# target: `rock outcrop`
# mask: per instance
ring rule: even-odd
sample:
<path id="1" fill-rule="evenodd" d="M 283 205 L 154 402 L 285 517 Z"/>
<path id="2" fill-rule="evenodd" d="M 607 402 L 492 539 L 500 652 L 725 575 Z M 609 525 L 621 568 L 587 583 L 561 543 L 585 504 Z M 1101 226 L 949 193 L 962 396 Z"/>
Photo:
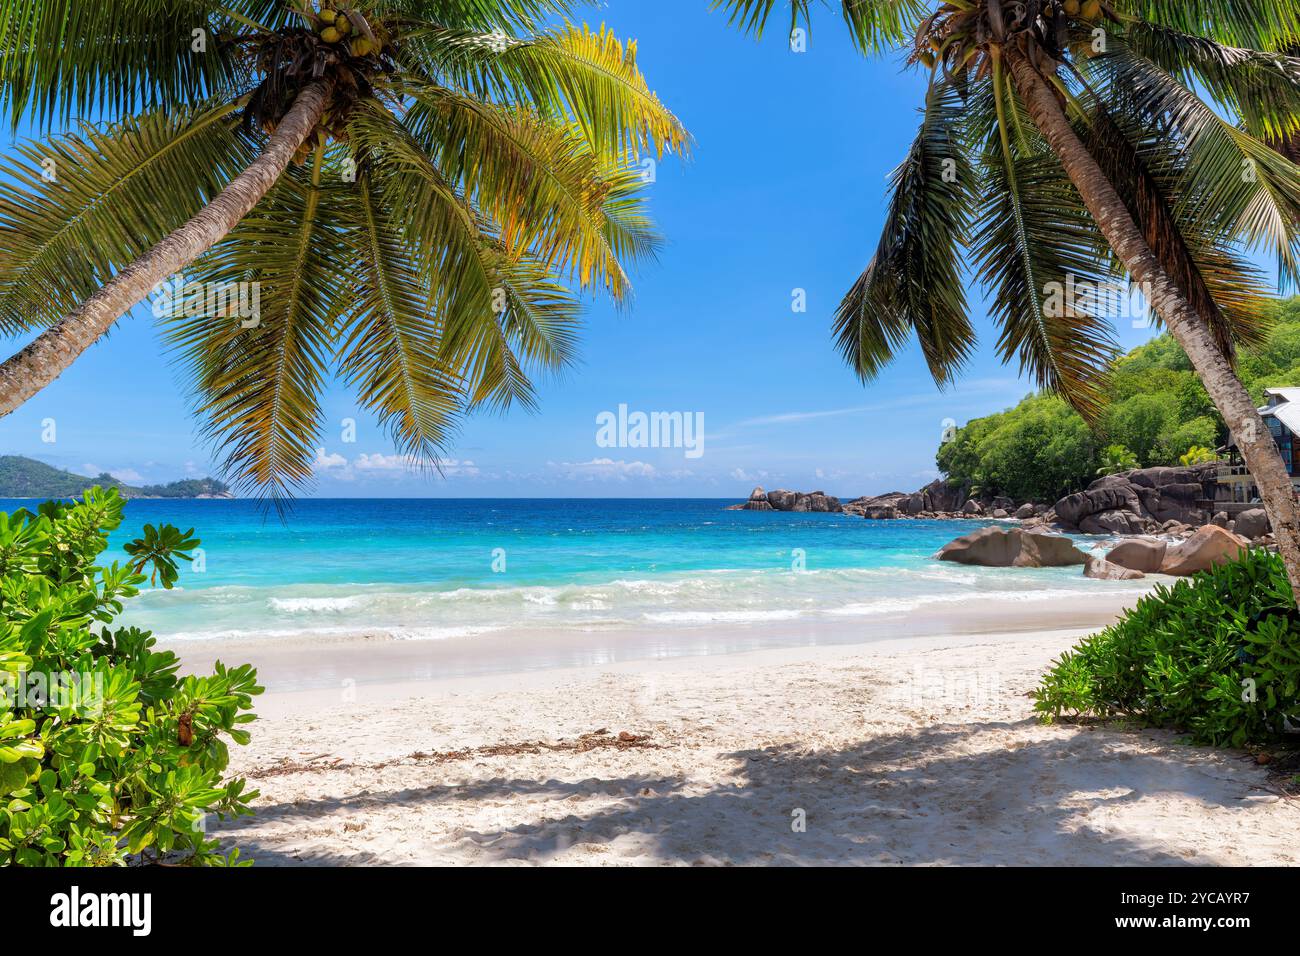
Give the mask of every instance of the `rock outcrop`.
<path id="1" fill-rule="evenodd" d="M 1143 572 L 1135 570 L 1113 563 L 1101 558 L 1090 557 L 1085 565 L 1084 576 L 1101 580 L 1123 580 L 1140 579 L 1146 577 Z"/>
<path id="2" fill-rule="evenodd" d="M 1218 463 L 1184 468 L 1158 467 L 1128 471 L 1100 478 L 1083 491 L 1068 495 L 1056 502 L 1053 510 L 1064 527 L 1091 533 L 1111 533 L 1130 534 L 1157 530 L 1159 526 L 1172 521 L 1190 525 L 1204 525 L 1210 518 L 1201 502 L 1214 501 L 1219 491 L 1217 480 Z"/>
<path id="3" fill-rule="evenodd" d="M 730 506 L 735 509 L 798 512 L 842 512 L 867 519 L 884 520 L 900 518 L 998 520 L 1017 519 L 1025 530 L 1086 533 L 1105 536 L 1166 535 L 1185 536 L 1195 528 L 1213 522 L 1248 539 L 1268 544 L 1268 517 L 1259 509 L 1251 509 L 1233 518 L 1216 507 L 1216 498 L 1226 490 L 1217 481 L 1218 462 L 1189 467 L 1157 467 L 1128 471 L 1099 478 L 1084 490 L 1064 496 L 1053 505 L 972 494 L 969 483 L 953 485 L 939 478 L 914 493 L 897 491 L 841 501 L 820 491 L 805 493 L 782 489 L 767 491 L 756 487 L 746 503 Z"/>
<path id="4" fill-rule="evenodd" d="M 839 499 L 820 490 L 809 493 L 796 492 L 784 489 L 777 489 L 767 492 L 761 487 L 756 487 L 744 507 L 744 510 L 831 513 L 843 510 Z"/>
<path id="5" fill-rule="evenodd" d="M 1189 575 L 1235 559 L 1248 549 L 1250 542 L 1216 525 L 1205 525 L 1197 530 L 1186 540 L 1167 547 L 1160 569 L 1161 573 L 1173 575 Z"/>
<path id="6" fill-rule="evenodd" d="M 1108 535 L 1125 535 L 1140 534 L 1154 529 L 1155 523 L 1149 519 L 1143 519 L 1133 512 L 1127 510 L 1115 509 L 1089 515 L 1079 522 L 1078 527 L 1081 532 L 1089 534 Z"/>
<path id="7" fill-rule="evenodd" d="M 1050 567 L 1086 564 L 1089 558 L 1066 537 L 1034 533 L 1017 528 L 1005 529 L 989 527 L 960 537 L 944 546 L 938 554 L 938 559 L 966 564 L 994 567 Z"/>
<path id="8" fill-rule="evenodd" d="M 843 504 L 842 510 L 848 513 L 871 519 L 897 518 L 905 514 L 920 514 L 908 510 L 911 505 L 910 500 L 915 497 L 904 492 L 891 492 L 880 495 L 859 497 Z"/>
<path id="9" fill-rule="evenodd" d="M 1140 514 L 1141 504 L 1137 494 L 1130 488 L 1109 485 L 1100 487 L 1091 487 L 1087 490 L 1066 496 L 1056 502 L 1054 509 L 1059 521 L 1066 525 L 1077 527 L 1088 518 L 1110 512 L 1128 512 L 1136 516 Z"/>
<path id="10" fill-rule="evenodd" d="M 1112 564 L 1143 573 L 1155 573 L 1160 571 L 1168 546 L 1166 541 L 1156 538 L 1134 538 L 1120 543 L 1107 554 L 1105 560 Z"/>
<path id="11" fill-rule="evenodd" d="M 1261 508 L 1255 508 L 1244 511 L 1237 515 L 1235 522 L 1234 532 L 1238 535 L 1249 540 L 1255 540 L 1263 537 L 1271 531 L 1271 524 L 1265 511 Z"/>

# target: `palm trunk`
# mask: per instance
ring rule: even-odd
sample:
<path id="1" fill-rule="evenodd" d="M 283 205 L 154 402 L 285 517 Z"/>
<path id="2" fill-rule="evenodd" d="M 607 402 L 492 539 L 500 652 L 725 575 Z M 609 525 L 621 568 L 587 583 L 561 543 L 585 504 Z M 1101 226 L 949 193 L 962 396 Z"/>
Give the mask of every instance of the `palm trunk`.
<path id="1" fill-rule="evenodd" d="M 1113 250 L 1131 274 L 1147 290 L 1154 309 L 1189 358 L 1226 423 L 1254 479 L 1265 508 L 1295 596 L 1300 599 L 1300 526 L 1291 482 L 1273 440 L 1251 398 L 1216 344 L 1207 322 L 1189 304 L 1185 295 L 1163 268 L 1118 193 L 1071 127 L 1053 89 L 1023 53 L 1009 48 L 1007 58 L 1015 86 L 1035 124 L 1054 151 Z"/>
<path id="2" fill-rule="evenodd" d="M 262 154 L 196 215 L 115 276 L 77 308 L 0 365 L 0 417 L 9 414 L 58 377 L 76 358 L 109 330 L 122 315 L 145 298 L 156 285 L 188 266 L 220 240 L 263 198 L 287 168 L 293 156 L 322 117 L 330 94 L 330 84 L 323 79 L 304 88 L 275 130 Z"/>

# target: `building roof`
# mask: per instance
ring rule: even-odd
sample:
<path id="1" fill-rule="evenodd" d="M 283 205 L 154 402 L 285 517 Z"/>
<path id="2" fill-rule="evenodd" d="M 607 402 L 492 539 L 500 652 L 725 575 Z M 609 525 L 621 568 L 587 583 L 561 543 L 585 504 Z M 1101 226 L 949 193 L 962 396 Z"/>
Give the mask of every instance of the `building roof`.
<path id="1" fill-rule="evenodd" d="M 1263 391 L 1266 396 L 1276 396 L 1281 398 L 1284 402 L 1300 404 L 1300 387 L 1277 387 L 1275 388 L 1267 388 Z"/>
<path id="2" fill-rule="evenodd" d="M 1260 409 L 1262 415 L 1275 417 L 1289 430 L 1295 434 L 1300 434 L 1300 402 L 1293 402 L 1289 400 L 1281 404 Z M 1300 389 L 1287 389 L 1291 391 L 1300 394 Z"/>

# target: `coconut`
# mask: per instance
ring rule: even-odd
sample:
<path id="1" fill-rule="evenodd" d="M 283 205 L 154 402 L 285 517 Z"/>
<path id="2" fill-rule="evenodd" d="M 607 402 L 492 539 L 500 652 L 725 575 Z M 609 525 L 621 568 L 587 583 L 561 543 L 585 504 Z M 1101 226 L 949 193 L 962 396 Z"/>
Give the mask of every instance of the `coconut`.
<path id="1" fill-rule="evenodd" d="M 357 36 L 351 40 L 350 47 L 351 54 L 355 57 L 364 57 L 369 55 L 373 52 L 374 44 L 367 37 L 361 36 Z"/>
<path id="2" fill-rule="evenodd" d="M 334 24 L 336 29 L 344 36 L 348 36 L 352 31 L 352 24 L 348 17 L 344 14 L 340 13 L 336 18 Z"/>
<path id="3" fill-rule="evenodd" d="M 342 39 L 342 35 L 337 28 L 331 26 L 321 31 L 320 37 L 324 42 L 332 44 L 337 43 Z"/>
<path id="4" fill-rule="evenodd" d="M 1076 17 L 1080 14 L 1081 6 L 1080 0 L 1064 0 L 1062 5 L 1064 13 L 1070 17 Z"/>
<path id="5" fill-rule="evenodd" d="M 333 24 L 338 14 L 336 11 L 326 6 L 321 8 L 318 16 L 321 23 Z"/>
<path id="6" fill-rule="evenodd" d="M 919 56 L 920 61 L 928 68 L 933 68 L 936 61 L 933 53 L 923 50 Z"/>
<path id="7" fill-rule="evenodd" d="M 1091 20 L 1097 20 L 1102 14 L 1100 0 L 1086 0 L 1082 3 L 1081 10 L 1081 14 L 1084 19 Z"/>

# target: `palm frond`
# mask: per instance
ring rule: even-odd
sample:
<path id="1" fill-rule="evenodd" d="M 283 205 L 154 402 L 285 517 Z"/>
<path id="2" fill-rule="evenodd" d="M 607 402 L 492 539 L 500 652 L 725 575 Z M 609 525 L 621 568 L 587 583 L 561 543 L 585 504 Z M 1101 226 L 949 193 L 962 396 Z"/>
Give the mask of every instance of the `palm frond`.
<path id="1" fill-rule="evenodd" d="M 1151 61 L 1190 89 L 1203 88 L 1231 114 L 1240 118 L 1247 132 L 1257 137 L 1274 139 L 1288 136 L 1300 129 L 1300 58 L 1227 45 L 1151 23 L 1139 22 L 1128 25 L 1123 33 L 1124 42 L 1138 55 Z"/>
<path id="2" fill-rule="evenodd" d="M 1290 281 L 1300 281 L 1300 169 L 1271 147 L 1225 119 L 1167 71 L 1133 51 L 1121 37 L 1111 40 L 1107 52 L 1087 64 L 1105 98 L 1121 105 L 1114 112 L 1125 112 L 1174 138 L 1182 152 L 1183 178 L 1176 191 L 1177 215 L 1195 216 L 1209 235 L 1241 240 L 1251 247 L 1267 247 L 1277 256 L 1282 277 Z"/>
<path id="3" fill-rule="evenodd" d="M 384 15 L 435 24 L 452 29 L 479 32 L 506 32 L 513 35 L 519 32 L 533 32 L 542 24 L 557 17 L 566 18 L 571 15 L 576 5 L 572 0 L 374 0 L 373 10 Z"/>
<path id="4" fill-rule="evenodd" d="M 576 276 L 584 287 L 599 282 L 618 300 L 627 295 L 631 287 L 623 265 L 653 254 L 659 241 L 651 229 L 624 227 L 624 219 L 607 215 L 606 206 L 617 202 L 629 217 L 644 205 L 637 174 L 599 159 L 575 130 L 544 121 L 521 107 L 500 107 L 442 87 L 424 87 L 410 92 L 415 101 L 402 122 L 448 180 L 499 226 L 503 242 L 511 248 L 526 249 L 556 272 Z"/>
<path id="5" fill-rule="evenodd" d="M 352 226 L 347 233 L 350 254 L 359 284 L 352 291 L 352 302 L 343 320 L 345 327 L 337 350 L 340 370 L 346 382 L 357 390 L 359 404 L 375 413 L 400 450 L 410 456 L 415 464 L 437 459 L 453 435 L 458 417 L 469 398 L 459 374 L 442 359 L 443 325 L 435 310 L 427 276 L 420 274 L 402 225 L 393 218 L 401 205 L 396 196 L 384 196 L 382 185 L 365 172 L 358 178 Z"/>
<path id="6" fill-rule="evenodd" d="M 1300 37 L 1300 8 L 1291 0 L 1109 0 L 1112 7 L 1118 12 L 1154 25 L 1208 38 L 1227 44 L 1258 50 L 1276 50 Z"/>
<path id="7" fill-rule="evenodd" d="M 636 41 L 623 44 L 611 31 L 567 24 L 523 39 L 430 27 L 412 29 L 405 37 L 402 60 L 412 72 L 499 103 L 525 105 L 546 119 L 574 122 L 598 155 L 622 161 L 644 152 L 687 152 L 690 139 L 683 126 L 650 89 L 636 62 Z"/>
<path id="8" fill-rule="evenodd" d="M 53 122 L 68 123 L 74 116 L 118 119 L 137 111 L 158 108 L 187 108 L 196 101 L 231 92 L 239 74 L 231 48 L 223 42 L 233 21 L 222 10 L 247 5 L 247 0 L 77 0 L 0 0 L 0 107 L 9 111 L 15 129 L 26 114 L 42 127 Z M 195 30 L 201 30 L 206 50 L 194 51 Z"/>
<path id="9" fill-rule="evenodd" d="M 245 316 L 214 316 L 203 310 L 167 315 L 163 321 L 164 334 L 195 392 L 195 412 L 203 422 L 203 432 L 224 459 L 223 473 L 238 487 L 278 500 L 310 481 L 321 427 L 320 398 L 332 357 L 334 329 L 353 291 L 342 270 L 351 253 L 343 238 L 352 191 L 322 169 L 324 157 L 319 155 L 311 177 L 299 171 L 286 176 L 240 225 L 199 264 L 191 279 L 205 284 L 256 283 L 261 308 L 255 322 Z"/>
<path id="10" fill-rule="evenodd" d="M 976 339 L 968 318 L 960 265 L 974 206 L 975 177 L 957 136 L 966 108 L 956 90 L 943 82 L 931 83 L 921 126 L 905 161 L 891 175 L 892 194 L 884 230 L 874 257 L 840 305 L 834 327 L 839 350 L 861 378 L 868 381 L 889 361 L 911 332 L 915 332 L 933 377 L 941 385 L 948 383 L 966 362 Z"/>
<path id="11" fill-rule="evenodd" d="M 1178 285 L 1191 307 L 1208 322 L 1221 352 L 1232 362 L 1237 344 L 1257 344 L 1266 336 L 1267 313 L 1259 271 L 1245 264 L 1230 240 L 1206 230 L 1198 212 L 1186 203 L 1179 205 L 1171 200 L 1183 178 L 1180 153 L 1168 150 L 1168 140 L 1124 111 L 1113 115 L 1102 102 L 1095 102 L 1084 138 L 1088 148 L 1125 203 L 1166 274 Z"/>
<path id="12" fill-rule="evenodd" d="M 230 105 L 204 104 L 185 110 L 158 110 L 106 128 L 83 126 L 81 131 L 18 145 L 15 158 L 0 161 L 0 329 L 9 334 L 55 321 L 73 309 L 117 271 L 133 261 L 210 201 L 254 156 L 253 146 L 238 131 L 238 122 Z"/>
<path id="13" fill-rule="evenodd" d="M 881 52 L 910 40 L 918 25 L 931 10 L 933 4 L 926 0 L 843 0 L 838 5 L 854 42 L 862 51 Z M 811 29 L 812 0 L 713 0 L 712 9 L 726 10 L 730 23 L 749 33 L 761 37 L 772 15 L 779 8 L 788 8 L 790 34 L 802 22 Z"/>
<path id="14" fill-rule="evenodd" d="M 532 258 L 526 251 L 506 245 L 496 224 L 463 195 L 404 128 L 382 110 L 360 111 L 350 127 L 377 196 L 402 196 L 404 201 L 395 204 L 384 228 L 399 233 L 412 276 L 424 295 L 423 310 L 438 338 L 431 345 L 439 376 L 455 378 L 470 403 L 506 408 L 515 403 L 530 406 L 534 400 L 530 369 L 556 371 L 571 360 L 577 308 L 572 296 L 548 277 L 546 265 Z M 438 442 L 430 440 L 422 451 L 417 441 L 406 441 L 415 456 L 429 457 Z"/>
<path id="15" fill-rule="evenodd" d="M 485 405 L 501 411 L 516 404 L 530 409 L 535 407 L 533 379 L 538 371 L 554 374 L 563 370 L 574 362 L 580 319 L 580 303 L 566 287 L 552 280 L 544 264 L 525 258 L 512 260 L 498 247 L 496 272 L 504 306 L 493 324 L 483 323 L 477 336 L 461 336 L 456 346 L 445 349 L 445 358 L 459 368 L 471 391 L 471 407 Z"/>
<path id="16" fill-rule="evenodd" d="M 1026 131 L 1023 143 L 995 128 L 983 147 L 981 194 L 985 197 L 976 217 L 982 224 L 972 246 L 980 279 L 992 292 L 991 315 L 1001 328 L 997 349 L 1003 361 L 1018 360 L 1022 373 L 1028 373 L 1040 387 L 1060 394 L 1088 420 L 1095 420 L 1104 405 L 1106 370 L 1115 353 L 1114 333 L 1101 296 L 1091 300 L 1082 290 L 1110 290 L 1119 283 L 1108 267 L 1108 249 L 1095 223 L 1056 157 L 1034 132 L 1023 106 L 1007 84 L 999 90 L 997 73 L 987 95 L 1006 97 L 1003 114 L 1020 116 L 1019 128 Z"/>

